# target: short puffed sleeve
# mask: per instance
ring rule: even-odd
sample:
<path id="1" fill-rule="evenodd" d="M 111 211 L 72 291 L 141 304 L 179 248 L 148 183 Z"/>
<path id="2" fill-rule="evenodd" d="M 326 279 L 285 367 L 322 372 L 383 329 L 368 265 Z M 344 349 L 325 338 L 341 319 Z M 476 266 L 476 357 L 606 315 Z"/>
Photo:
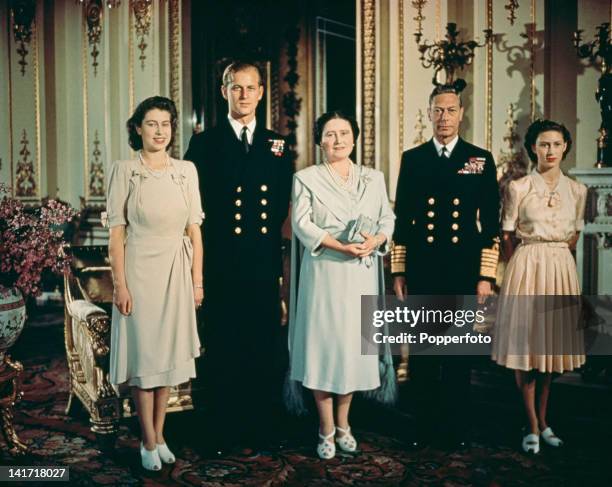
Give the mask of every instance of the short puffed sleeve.
<path id="1" fill-rule="evenodd" d="M 519 196 L 519 190 L 517 181 L 511 181 L 507 187 L 504 197 L 503 207 L 502 230 L 509 232 L 516 230 L 518 218 Z"/>
<path id="2" fill-rule="evenodd" d="M 199 189 L 199 182 L 197 170 L 194 164 L 189 161 L 184 161 L 187 166 L 185 173 L 188 179 L 189 197 L 189 214 L 188 225 L 195 224 L 201 225 L 204 217 L 204 214 L 202 210 L 202 206 L 201 197 Z"/>
<path id="3" fill-rule="evenodd" d="M 127 165 L 127 161 L 114 161 L 111 165 L 108 178 L 106 198 L 106 209 L 108 225 L 109 228 L 121 225 L 127 225 L 127 202 L 129 194 L 129 171 Z"/>

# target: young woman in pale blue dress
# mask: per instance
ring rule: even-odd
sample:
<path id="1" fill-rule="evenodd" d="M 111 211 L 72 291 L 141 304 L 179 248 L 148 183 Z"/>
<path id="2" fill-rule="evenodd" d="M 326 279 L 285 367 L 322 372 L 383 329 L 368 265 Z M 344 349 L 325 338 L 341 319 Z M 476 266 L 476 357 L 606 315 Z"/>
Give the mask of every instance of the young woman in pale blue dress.
<path id="1" fill-rule="evenodd" d="M 382 294 L 380 256 L 387 252 L 387 245 L 394 229 L 394 215 L 389 205 L 383 174 L 379 171 L 354 164 L 350 158 L 359 130 L 355 121 L 336 111 L 321 115 L 315 125 L 315 140 L 322 150 L 324 162 L 297 172 L 294 177 L 292 205 L 292 229 L 304 250 L 300 262 L 293 261 L 292 277 L 298 279 L 297 298 L 292 298 L 292 313 L 290 325 L 291 379 L 312 390 L 319 415 L 319 442 L 316 450 L 320 458 L 329 459 L 335 457 L 336 445 L 344 451 L 355 452 L 358 446 L 349 426 L 349 410 L 354 391 L 367 391 L 380 387 L 378 355 L 361 355 L 361 296 Z M 360 216 L 369 218 L 377 229 L 374 234 L 364 233 L 350 241 L 350 230 Z M 334 418 L 334 395 L 336 404 Z"/>
<path id="2" fill-rule="evenodd" d="M 114 290 L 111 332 L 110 383 L 131 385 L 142 434 L 140 450 L 143 467 L 148 470 L 161 470 L 161 462 L 174 463 L 175 457 L 166 444 L 163 431 L 170 386 L 177 386 L 195 376 L 195 359 L 200 353 L 200 344 L 197 331 L 195 309 L 203 300 L 202 269 L 202 243 L 200 229 L 202 214 L 196 168 L 191 162 L 172 159 L 167 152 L 174 138 L 178 114 L 173 102 L 165 97 L 151 97 L 141 103 L 127 123 L 130 146 L 139 151 L 137 159 L 113 162 L 109 172 L 107 202 L 109 234 L 109 253 L 112 269 Z"/>

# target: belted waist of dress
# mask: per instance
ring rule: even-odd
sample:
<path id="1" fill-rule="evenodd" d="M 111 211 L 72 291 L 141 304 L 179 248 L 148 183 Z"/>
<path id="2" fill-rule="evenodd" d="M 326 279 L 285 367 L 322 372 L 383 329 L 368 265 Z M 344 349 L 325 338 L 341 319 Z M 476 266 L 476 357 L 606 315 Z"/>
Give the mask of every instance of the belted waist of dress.
<path id="1" fill-rule="evenodd" d="M 532 240 L 528 240 L 524 239 L 521 241 L 521 245 L 539 245 L 556 248 L 568 248 L 569 246 L 566 241 L 554 241 Z"/>

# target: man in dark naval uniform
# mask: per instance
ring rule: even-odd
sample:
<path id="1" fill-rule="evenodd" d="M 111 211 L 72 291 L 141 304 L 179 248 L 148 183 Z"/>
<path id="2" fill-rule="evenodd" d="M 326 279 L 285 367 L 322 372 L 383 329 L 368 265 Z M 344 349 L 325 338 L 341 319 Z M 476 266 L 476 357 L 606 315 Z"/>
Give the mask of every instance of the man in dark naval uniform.
<path id="1" fill-rule="evenodd" d="M 395 213 L 397 217 L 391 261 L 395 295 L 402 299 L 406 294 L 415 295 L 447 296 L 436 301 L 453 302 L 451 296 L 476 294 L 482 298 L 492 293 L 492 285 L 495 281 L 499 244 L 499 192 L 494 161 L 490 152 L 469 143 L 458 136 L 463 110 L 459 89 L 451 85 L 438 85 L 429 98 L 428 114 L 433 126 L 433 139 L 403 153 L 396 195 Z M 469 357 L 412 355 L 410 359 L 410 375 L 416 407 L 416 434 L 410 438 L 413 447 L 421 447 L 433 440 L 443 440 L 453 447 L 467 447 L 469 430 L 469 395 L 471 370 Z"/>
<path id="2" fill-rule="evenodd" d="M 228 103 L 228 115 L 218 125 L 192 137 L 185 158 L 194 162 L 198 170 L 203 207 L 205 215 L 203 230 L 204 256 L 204 301 L 202 310 L 204 357 L 200 375 L 206 390 L 206 422 L 210 426 L 204 434 L 210 452 L 220 452 L 240 443 L 246 446 L 257 446 L 269 440 L 274 428 L 275 407 L 280 404 L 283 371 L 280 342 L 280 320 L 279 279 L 281 275 L 281 228 L 288 213 L 293 169 L 283 137 L 265 128 L 264 124 L 256 119 L 256 108 L 263 95 L 263 79 L 260 71 L 255 64 L 234 62 L 225 69 L 222 81 L 222 94 Z"/>

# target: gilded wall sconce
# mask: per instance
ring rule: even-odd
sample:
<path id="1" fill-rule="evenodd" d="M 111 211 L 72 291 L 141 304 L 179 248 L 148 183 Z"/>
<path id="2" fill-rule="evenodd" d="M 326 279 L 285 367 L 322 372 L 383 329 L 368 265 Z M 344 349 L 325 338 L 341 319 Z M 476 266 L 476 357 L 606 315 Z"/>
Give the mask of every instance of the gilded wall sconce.
<path id="1" fill-rule="evenodd" d="M 439 41 L 429 44 L 425 42 L 418 44 L 418 49 L 420 53 L 420 59 L 423 67 L 427 68 L 434 67 L 434 75 L 431 82 L 435 85 L 446 84 L 451 84 L 456 81 L 455 76 L 457 70 L 461 70 L 472 63 L 477 48 L 485 46 L 492 38 L 493 34 L 491 29 L 484 29 L 485 41 L 481 44 L 476 40 L 462 41 L 458 42 L 459 31 L 456 23 L 448 23 L 446 29 L 447 32 L 445 38 Z M 440 82 L 439 75 L 443 70 L 445 74 L 445 78 L 444 82 Z"/>
<path id="2" fill-rule="evenodd" d="M 587 59 L 594 65 L 600 63 L 602 72 L 595 95 L 600 107 L 602 119 L 597 140 L 597 160 L 595 166 L 599 168 L 612 165 L 612 147 L 610 147 L 610 134 L 612 130 L 612 48 L 610 23 L 604 23 L 597 27 L 597 32 L 593 41 L 583 44 L 582 30 L 575 31 L 573 35 L 573 43 L 580 58 Z"/>

